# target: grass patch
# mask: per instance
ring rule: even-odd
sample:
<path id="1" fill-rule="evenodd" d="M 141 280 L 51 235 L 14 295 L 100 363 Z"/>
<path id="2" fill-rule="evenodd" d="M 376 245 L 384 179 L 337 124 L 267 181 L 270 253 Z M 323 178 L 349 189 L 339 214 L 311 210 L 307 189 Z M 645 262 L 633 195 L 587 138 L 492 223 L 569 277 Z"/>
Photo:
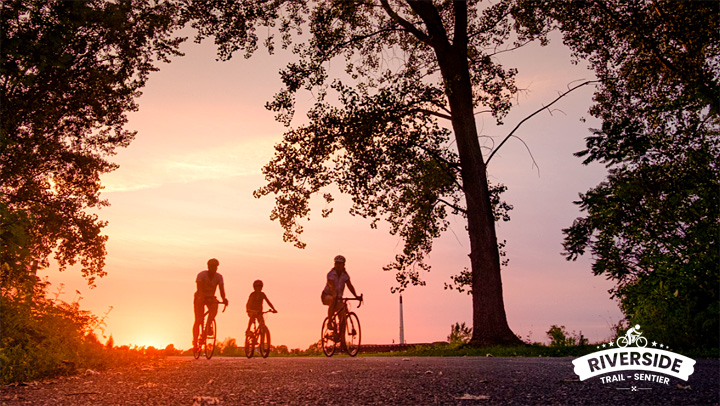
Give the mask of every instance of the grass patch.
<path id="1" fill-rule="evenodd" d="M 555 347 L 538 344 L 519 346 L 513 346 L 509 347 L 505 346 L 475 347 L 467 345 L 434 344 L 432 345 L 420 345 L 412 347 L 405 351 L 382 353 L 368 353 L 362 354 L 368 356 L 408 356 L 431 357 L 461 357 L 465 356 L 482 357 L 578 357 L 597 351 L 596 347 L 591 345 Z"/>
<path id="2" fill-rule="evenodd" d="M 549 346 L 535 343 L 531 345 L 507 347 L 506 346 L 474 347 L 467 345 L 435 344 L 431 345 L 418 345 L 403 351 L 398 351 L 378 353 L 363 353 L 361 348 L 360 356 L 389 356 L 404 357 L 408 356 L 427 357 L 580 357 L 598 351 L 597 344 L 578 346 Z M 677 352 L 682 355 L 696 359 L 720 359 L 720 351 L 716 349 L 698 349 L 688 352 Z"/>

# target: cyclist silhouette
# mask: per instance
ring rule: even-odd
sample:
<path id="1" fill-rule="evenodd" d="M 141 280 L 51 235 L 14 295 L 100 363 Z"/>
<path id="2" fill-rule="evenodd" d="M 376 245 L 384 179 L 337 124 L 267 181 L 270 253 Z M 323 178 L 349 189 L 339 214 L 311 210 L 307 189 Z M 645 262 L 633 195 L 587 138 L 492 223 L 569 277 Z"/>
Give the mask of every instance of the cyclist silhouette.
<path id="1" fill-rule="evenodd" d="M 278 312 L 262 290 L 264 285 L 261 280 L 256 280 L 253 284 L 254 291 L 250 294 L 246 306 L 246 310 L 248 314 L 249 318 L 248 326 L 246 330 L 246 335 L 249 334 L 254 320 L 257 319 L 260 324 L 264 326 L 263 309 L 263 301 L 266 301 L 271 308 L 272 312 L 276 313 Z"/>
<path id="2" fill-rule="evenodd" d="M 326 285 L 321 295 L 321 299 L 323 304 L 328 306 L 328 317 L 332 325 L 333 315 L 339 302 L 343 295 L 344 289 L 346 285 L 352 294 L 358 299 L 358 296 L 353 285 L 350 281 L 350 277 L 345 268 L 346 257 L 338 254 L 334 259 L 334 266 L 327 275 L 327 279 Z M 335 326 L 329 326 L 330 329 L 334 329 Z"/>
<path id="3" fill-rule="evenodd" d="M 628 344 L 630 344 L 634 343 L 637 339 L 639 337 L 643 334 L 639 331 L 640 327 L 639 323 L 626 332 L 626 337 L 628 340 Z"/>
<path id="4" fill-rule="evenodd" d="M 208 269 L 199 273 L 196 278 L 196 283 L 197 289 L 194 295 L 194 310 L 195 320 L 193 326 L 193 348 L 197 347 L 199 333 L 202 328 L 202 323 L 206 305 L 209 311 L 206 323 L 208 331 L 218 311 L 218 302 L 215 296 L 215 290 L 219 287 L 220 293 L 223 300 L 222 303 L 227 306 L 229 302 L 226 297 L 223 278 L 217 271 L 220 262 L 217 259 L 213 258 L 207 261 Z M 204 335 L 201 340 L 205 339 Z"/>

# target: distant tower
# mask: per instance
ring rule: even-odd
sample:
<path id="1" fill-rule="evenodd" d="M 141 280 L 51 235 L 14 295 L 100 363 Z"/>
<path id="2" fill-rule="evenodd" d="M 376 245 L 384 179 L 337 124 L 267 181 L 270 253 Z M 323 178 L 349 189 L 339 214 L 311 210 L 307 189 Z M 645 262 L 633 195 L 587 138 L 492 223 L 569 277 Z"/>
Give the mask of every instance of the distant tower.
<path id="1" fill-rule="evenodd" d="M 404 335 L 404 329 L 403 314 L 403 310 L 402 295 L 400 295 L 399 298 L 400 321 L 400 326 L 399 330 L 400 338 L 400 345 L 405 344 Z"/>

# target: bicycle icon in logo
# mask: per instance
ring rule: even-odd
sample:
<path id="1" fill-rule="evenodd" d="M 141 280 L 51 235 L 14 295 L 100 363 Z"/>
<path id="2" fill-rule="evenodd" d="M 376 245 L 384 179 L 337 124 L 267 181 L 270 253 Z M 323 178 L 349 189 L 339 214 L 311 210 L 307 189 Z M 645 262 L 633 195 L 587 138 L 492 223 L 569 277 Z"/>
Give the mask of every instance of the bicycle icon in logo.
<path id="1" fill-rule="evenodd" d="M 648 342 L 646 338 L 642 336 L 642 332 L 639 331 L 640 325 L 638 324 L 628 330 L 625 336 L 619 337 L 616 341 L 619 348 L 624 348 L 634 343 L 638 347 L 646 347 Z"/>

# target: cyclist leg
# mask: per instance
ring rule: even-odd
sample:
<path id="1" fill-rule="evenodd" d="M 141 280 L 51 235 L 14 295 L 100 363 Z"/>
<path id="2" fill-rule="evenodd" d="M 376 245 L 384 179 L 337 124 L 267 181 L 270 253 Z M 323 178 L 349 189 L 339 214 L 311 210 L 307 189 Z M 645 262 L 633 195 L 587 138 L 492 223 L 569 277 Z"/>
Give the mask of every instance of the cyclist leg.
<path id="1" fill-rule="evenodd" d="M 202 327 L 202 325 L 204 314 L 204 302 L 201 297 L 195 296 L 193 301 L 194 313 L 193 336 L 193 346 L 197 345 L 198 336 Z"/>
<path id="2" fill-rule="evenodd" d="M 216 298 L 214 297 L 210 297 L 212 298 L 206 298 L 206 303 L 205 303 L 208 308 L 209 312 L 205 331 L 209 331 L 212 322 L 215 318 L 217 314 L 218 310 L 218 303 Z"/>
<path id="3" fill-rule="evenodd" d="M 325 295 L 325 293 L 322 297 L 322 303 L 328 306 L 328 310 L 327 315 L 329 322 L 328 327 L 329 329 L 333 329 L 333 316 L 335 311 L 336 299 L 333 295 L 328 295 L 330 294 Z"/>
<path id="4" fill-rule="evenodd" d="M 255 319 L 256 319 L 256 315 L 255 312 L 247 311 L 249 319 L 247 327 L 245 334 L 248 335 L 251 333 L 251 328 Z"/>

